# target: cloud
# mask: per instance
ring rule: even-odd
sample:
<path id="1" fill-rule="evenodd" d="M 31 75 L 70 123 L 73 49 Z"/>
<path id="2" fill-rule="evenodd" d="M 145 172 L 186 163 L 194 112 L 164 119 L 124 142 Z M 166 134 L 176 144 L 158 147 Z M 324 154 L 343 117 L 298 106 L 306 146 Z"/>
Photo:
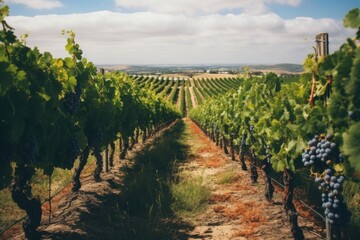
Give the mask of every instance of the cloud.
<path id="1" fill-rule="evenodd" d="M 257 13 L 255 14 L 263 13 L 267 11 L 267 5 L 275 3 L 280 4 L 294 6 L 300 4 L 301 0 L 232 0 L 209 0 L 203 1 L 195 0 L 169 0 L 165 1 L 161 0 L 115 0 L 115 5 L 121 8 L 136 10 L 141 11 L 149 11 L 159 13 L 168 13 L 172 14 L 176 13 L 187 14 L 194 14 L 217 13 L 221 11 L 239 9 L 244 12 L 249 13 Z"/>
<path id="2" fill-rule="evenodd" d="M 66 56 L 64 48 L 66 37 L 60 35 L 61 29 L 74 30 L 76 34 L 76 40 L 84 51 L 85 57 L 97 64 L 167 64 L 234 63 L 302 63 L 308 53 L 312 53 L 315 35 L 322 32 L 328 32 L 330 37 L 330 50 L 335 51 L 349 37 L 354 36 L 355 31 L 344 29 L 341 22 L 333 19 L 317 19 L 300 17 L 288 20 L 284 19 L 273 13 L 269 12 L 257 15 L 252 15 L 247 13 L 223 15 L 219 14 L 195 15 L 172 14 L 148 12 L 122 13 L 107 11 L 99 11 L 90 13 L 61 15 L 45 15 L 32 17 L 14 16 L 7 18 L 8 23 L 15 28 L 18 35 L 28 33 L 29 37 L 27 41 L 28 46 L 39 46 L 40 50 L 49 51 L 56 56 Z"/>
<path id="3" fill-rule="evenodd" d="M 61 2 L 58 0 L 8 0 L 5 2 L 9 3 L 25 5 L 27 7 L 34 9 L 39 9 L 37 10 L 45 9 L 49 9 L 58 8 L 63 6 Z"/>

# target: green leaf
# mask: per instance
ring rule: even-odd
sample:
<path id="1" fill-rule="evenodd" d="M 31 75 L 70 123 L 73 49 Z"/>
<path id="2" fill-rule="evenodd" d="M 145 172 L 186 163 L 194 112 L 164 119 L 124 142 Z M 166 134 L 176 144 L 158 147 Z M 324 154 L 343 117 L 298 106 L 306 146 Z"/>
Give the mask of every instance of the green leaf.
<path id="1" fill-rule="evenodd" d="M 2 6 L 0 9 L 0 20 L 1 22 L 4 21 L 5 17 L 9 15 L 9 7 L 5 5 L 6 6 Z"/>
<path id="2" fill-rule="evenodd" d="M 272 160 L 274 159 L 271 160 L 273 168 L 276 172 L 282 172 L 285 168 L 285 163 L 283 161 L 275 160 L 276 159 Z"/>
<path id="3" fill-rule="evenodd" d="M 68 80 L 69 82 L 72 86 L 76 86 L 77 82 L 76 78 L 73 76 L 71 76 L 71 78 L 70 76 Z"/>
<path id="4" fill-rule="evenodd" d="M 46 101 L 46 102 L 50 100 L 51 98 L 52 97 L 44 93 L 38 92 L 38 95 Z"/>
<path id="5" fill-rule="evenodd" d="M 65 63 L 68 68 L 71 68 L 75 66 L 75 64 L 73 60 L 70 58 L 68 57 L 64 59 Z"/>
<path id="6" fill-rule="evenodd" d="M 345 27 L 356 28 L 360 28 L 360 8 L 355 8 L 351 10 L 346 14 L 346 15 L 344 19 L 343 23 Z"/>
<path id="7" fill-rule="evenodd" d="M 290 151 L 296 146 L 297 142 L 296 140 L 293 140 L 289 142 L 287 148 L 288 151 Z"/>
<path id="8" fill-rule="evenodd" d="M 360 147 L 359 143 L 360 135 L 360 122 L 357 122 L 350 127 L 348 131 L 343 134 L 344 145 L 342 149 L 345 156 L 346 155 L 347 156 L 350 163 L 355 169 L 355 171 L 360 172 Z"/>

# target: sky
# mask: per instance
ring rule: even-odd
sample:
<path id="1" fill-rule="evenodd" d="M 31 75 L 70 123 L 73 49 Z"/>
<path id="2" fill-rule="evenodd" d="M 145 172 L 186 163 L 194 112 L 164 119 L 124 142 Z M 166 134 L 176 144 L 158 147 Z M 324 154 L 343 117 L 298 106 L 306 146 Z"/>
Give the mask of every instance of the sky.
<path id="1" fill-rule="evenodd" d="M 288 63 L 302 64 L 308 53 L 312 53 L 316 35 L 323 32 L 329 32 L 330 52 L 337 50 L 346 39 L 355 35 L 355 30 L 343 28 L 342 20 L 348 11 L 360 5 L 359 0 L 193 0 L 5 0 L 5 4 L 10 6 L 10 15 L 6 20 L 10 26 L 14 27 L 16 35 L 28 34 L 27 46 L 32 47 L 36 46 L 42 51 L 49 51 L 56 57 L 67 57 L 65 49 L 66 36 L 61 35 L 61 30 L 71 30 L 75 32 L 77 41 L 84 53 L 84 57 L 96 64 L 140 65 L 161 64 L 265 64 Z"/>

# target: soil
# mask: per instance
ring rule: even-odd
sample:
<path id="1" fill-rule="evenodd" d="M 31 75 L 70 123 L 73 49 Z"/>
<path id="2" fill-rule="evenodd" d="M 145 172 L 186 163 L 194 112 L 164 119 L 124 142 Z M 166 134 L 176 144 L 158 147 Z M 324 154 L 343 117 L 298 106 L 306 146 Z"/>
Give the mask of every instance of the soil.
<path id="1" fill-rule="evenodd" d="M 155 239 L 190 239 L 224 240 L 231 239 L 241 240 L 252 239 L 276 240 L 283 239 L 292 239 L 289 222 L 282 207 L 282 192 L 276 192 L 274 197 L 275 203 L 273 204 L 266 201 L 264 195 L 264 184 L 261 173 L 257 184 L 251 184 L 249 172 L 242 171 L 238 161 L 231 161 L 230 157 L 226 155 L 189 119 L 184 119 L 185 125 L 185 134 L 184 143 L 189 146 L 191 153 L 186 161 L 181 164 L 181 170 L 193 175 L 203 176 L 204 183 L 211 191 L 210 201 L 203 212 L 190 217 L 163 219 L 169 222 L 169 227 L 173 233 L 172 237 Z M 42 224 L 39 228 L 43 235 L 43 239 L 66 239 L 70 240 L 93 239 L 128 239 L 120 234 L 129 222 L 136 224 L 143 220 L 135 218 L 129 220 L 119 209 L 117 199 L 121 194 L 120 187 L 123 182 L 124 174 L 120 168 L 127 164 L 132 164 L 129 160 L 121 161 L 115 158 L 115 166 L 107 173 L 101 173 L 102 182 L 94 182 L 92 176 L 83 176 L 81 180 L 83 184 L 78 194 L 69 191 L 65 194 L 52 205 L 53 212 L 50 225 L 47 216 L 43 216 Z M 307 219 L 299 215 L 299 223 L 305 235 L 305 239 L 322 239 L 323 230 Z M 164 132 L 170 129 L 170 127 L 163 130 L 144 145 L 140 144 L 135 145 L 129 157 L 138 154 L 142 149 L 156 144 L 156 139 L 161 137 Z M 24 235 L 18 232 L 3 239 L 24 239 Z M 231 176 L 228 180 L 224 180 L 227 175 Z"/>
<path id="2" fill-rule="evenodd" d="M 189 239 L 236 239 L 240 240 L 253 239 L 275 240 L 284 239 L 293 239 L 290 229 L 290 225 L 282 206 L 282 193 L 275 192 L 274 197 L 274 203 L 270 203 L 265 200 L 264 191 L 264 181 L 259 171 L 260 176 L 256 184 L 251 184 L 250 173 L 242 170 L 238 161 L 231 161 L 230 157 L 224 154 L 222 150 L 218 147 L 190 120 L 185 120 L 190 127 L 191 133 L 197 136 L 198 138 L 190 140 L 189 144 L 197 146 L 195 150 L 194 158 L 183 167 L 192 174 L 202 176 L 212 191 L 211 201 L 204 213 L 187 220 L 192 222 L 195 227 L 191 233 L 192 237 Z M 304 233 L 305 239 L 322 239 L 323 230 L 305 218 L 299 216 L 299 223 Z M 232 179 L 226 183 L 221 183 L 221 177 L 226 176 L 227 173 L 233 173 Z"/>
<path id="3" fill-rule="evenodd" d="M 198 105 L 195 95 L 193 88 L 194 85 L 193 84 L 190 88 L 189 86 L 190 96 L 191 94 L 191 99 L 193 107 L 194 108 L 196 108 Z"/>

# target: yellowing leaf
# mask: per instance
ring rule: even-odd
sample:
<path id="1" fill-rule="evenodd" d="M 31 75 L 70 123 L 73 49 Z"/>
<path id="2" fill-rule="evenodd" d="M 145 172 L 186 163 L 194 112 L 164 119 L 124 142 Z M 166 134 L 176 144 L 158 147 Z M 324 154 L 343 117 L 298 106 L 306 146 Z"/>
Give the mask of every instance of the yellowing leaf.
<path id="1" fill-rule="evenodd" d="M 333 167 L 336 172 L 343 172 L 344 171 L 344 167 L 343 164 L 335 164 Z"/>

